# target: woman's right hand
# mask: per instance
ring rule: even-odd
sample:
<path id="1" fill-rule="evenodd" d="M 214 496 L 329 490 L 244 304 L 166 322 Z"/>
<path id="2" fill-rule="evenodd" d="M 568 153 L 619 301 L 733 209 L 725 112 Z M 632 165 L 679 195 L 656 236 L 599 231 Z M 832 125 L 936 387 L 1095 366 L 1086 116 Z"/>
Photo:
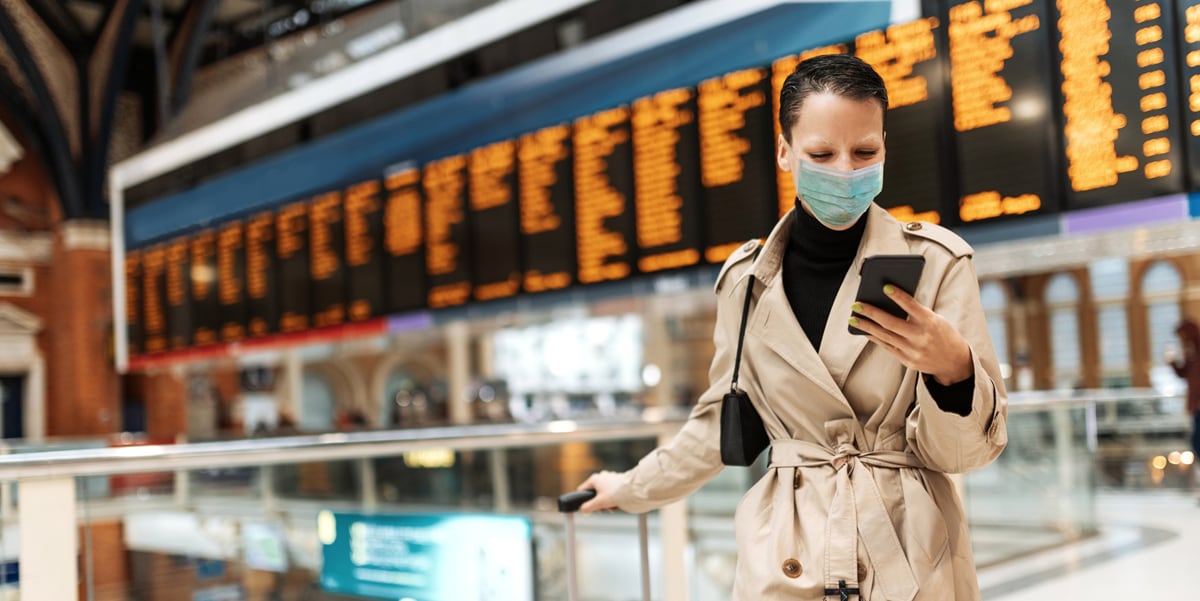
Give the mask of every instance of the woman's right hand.
<path id="1" fill-rule="evenodd" d="M 579 510 L 585 513 L 591 513 L 597 511 L 616 509 L 617 506 L 613 499 L 613 492 L 619 487 L 621 475 L 610 471 L 602 471 L 592 474 L 576 490 L 594 489 L 597 493 L 595 497 L 581 506 Z"/>

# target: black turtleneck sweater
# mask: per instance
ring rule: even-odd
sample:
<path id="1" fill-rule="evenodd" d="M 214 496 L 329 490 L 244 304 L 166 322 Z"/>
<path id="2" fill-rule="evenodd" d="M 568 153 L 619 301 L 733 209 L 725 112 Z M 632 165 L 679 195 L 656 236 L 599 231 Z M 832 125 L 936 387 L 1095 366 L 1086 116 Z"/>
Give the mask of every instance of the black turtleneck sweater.
<path id="1" fill-rule="evenodd" d="M 866 214 L 847 230 L 837 231 L 828 228 L 802 208 L 797 200 L 793 221 L 783 262 L 783 283 L 785 292 L 796 318 L 815 350 L 819 352 L 825 328 L 838 291 L 857 253 L 865 231 L 867 220 Z M 974 384 L 973 377 L 949 386 L 941 386 L 933 377 L 924 377 L 928 390 L 942 410 L 965 416 L 971 412 Z"/>

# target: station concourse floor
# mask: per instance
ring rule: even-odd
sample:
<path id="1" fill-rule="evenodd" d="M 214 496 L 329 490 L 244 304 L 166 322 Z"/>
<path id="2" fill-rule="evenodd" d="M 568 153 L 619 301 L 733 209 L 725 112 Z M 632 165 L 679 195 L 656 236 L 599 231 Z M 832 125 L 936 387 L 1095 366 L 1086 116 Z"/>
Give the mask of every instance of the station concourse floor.
<path id="1" fill-rule="evenodd" d="M 1174 601 L 1200 601 L 1200 504 L 1198 492 L 1158 491 L 1100 492 L 1096 501 L 1100 533 L 1077 542 L 978 569 L 983 601 L 1126 601 L 1134 599 L 1168 599 Z"/>

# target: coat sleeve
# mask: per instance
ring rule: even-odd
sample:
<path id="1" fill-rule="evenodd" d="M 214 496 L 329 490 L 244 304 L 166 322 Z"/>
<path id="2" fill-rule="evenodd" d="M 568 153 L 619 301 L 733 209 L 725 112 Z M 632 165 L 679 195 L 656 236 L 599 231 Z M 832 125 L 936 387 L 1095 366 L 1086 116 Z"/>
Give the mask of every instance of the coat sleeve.
<path id="1" fill-rule="evenodd" d="M 942 281 L 933 309 L 957 327 L 970 346 L 974 371 L 974 385 L 969 412 L 965 415 L 945 410 L 938 405 L 922 377 L 917 378 L 915 406 L 907 417 L 906 434 L 910 449 L 931 469 L 948 473 L 961 473 L 985 466 L 994 460 L 1006 446 L 1007 395 L 980 300 L 979 286 L 971 256 L 957 257 Z"/>
<path id="2" fill-rule="evenodd" d="M 614 493 L 614 500 L 621 510 L 636 513 L 650 511 L 686 497 L 716 476 L 723 468 L 719 448 L 721 403 L 730 386 L 741 310 L 741 295 L 745 294 L 746 279 L 733 286 L 733 278 L 719 291 L 717 317 L 713 335 L 715 350 L 709 373 L 709 387 L 700 397 L 680 431 L 668 442 L 660 446 L 641 459 L 635 467 L 623 473 L 620 486 Z"/>

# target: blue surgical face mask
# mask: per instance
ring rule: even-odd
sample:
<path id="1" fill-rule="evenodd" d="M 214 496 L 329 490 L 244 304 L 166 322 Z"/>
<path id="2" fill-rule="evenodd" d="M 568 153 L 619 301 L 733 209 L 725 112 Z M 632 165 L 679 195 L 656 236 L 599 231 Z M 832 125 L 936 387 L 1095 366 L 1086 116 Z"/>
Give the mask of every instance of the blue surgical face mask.
<path id="1" fill-rule="evenodd" d="M 854 171 L 844 171 L 824 166 L 801 159 L 794 175 L 794 183 L 800 196 L 817 219 L 828 227 L 841 227 L 854 223 L 865 213 L 876 196 L 882 191 L 883 179 L 883 161 Z"/>

